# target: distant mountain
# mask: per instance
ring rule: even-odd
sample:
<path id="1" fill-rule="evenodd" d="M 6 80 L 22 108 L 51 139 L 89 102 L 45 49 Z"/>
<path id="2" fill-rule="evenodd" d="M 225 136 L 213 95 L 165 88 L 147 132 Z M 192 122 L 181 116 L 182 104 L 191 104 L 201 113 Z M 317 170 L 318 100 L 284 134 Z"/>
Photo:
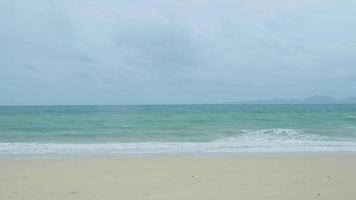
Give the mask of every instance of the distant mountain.
<path id="1" fill-rule="evenodd" d="M 356 97 L 347 97 L 349 98 L 346 98 L 340 101 L 343 103 L 348 104 L 355 104 L 356 102 Z"/>
<path id="2" fill-rule="evenodd" d="M 338 101 L 328 96 L 316 95 L 311 97 L 310 97 L 300 101 L 303 103 L 312 104 L 328 104 L 337 103 Z"/>
<path id="3" fill-rule="evenodd" d="M 268 100 L 261 100 L 245 101 L 229 102 L 224 103 L 226 104 L 356 104 L 356 97 L 349 97 L 344 99 L 338 100 L 332 98 L 328 96 L 322 95 L 316 95 L 305 99 L 286 99 L 280 98 Z"/>

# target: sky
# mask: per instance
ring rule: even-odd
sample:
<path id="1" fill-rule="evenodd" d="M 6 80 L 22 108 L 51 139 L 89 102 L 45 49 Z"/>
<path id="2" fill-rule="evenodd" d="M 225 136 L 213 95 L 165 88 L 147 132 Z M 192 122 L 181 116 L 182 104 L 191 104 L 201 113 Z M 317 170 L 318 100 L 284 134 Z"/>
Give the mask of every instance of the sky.
<path id="1" fill-rule="evenodd" d="M 0 5 L 0 105 L 134 104 L 180 104 L 213 103 L 276 98 L 303 98 L 313 95 L 328 95 L 335 98 L 343 98 L 356 95 L 356 1 L 352 0 L 175 0 L 60 0 L 1 0 Z"/>

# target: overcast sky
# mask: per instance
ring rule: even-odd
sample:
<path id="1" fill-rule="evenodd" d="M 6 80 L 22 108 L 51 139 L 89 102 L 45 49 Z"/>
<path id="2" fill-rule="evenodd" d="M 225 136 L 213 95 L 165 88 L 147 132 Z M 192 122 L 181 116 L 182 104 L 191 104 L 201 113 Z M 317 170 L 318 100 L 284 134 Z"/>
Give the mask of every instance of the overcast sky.
<path id="1" fill-rule="evenodd" d="M 0 105 L 39 104 L 143 104 L 188 103 L 213 103 L 242 100 L 267 99 L 280 97 L 293 98 L 302 98 L 316 94 L 329 95 L 335 98 L 343 98 L 349 96 L 356 96 L 356 0 L 202 0 L 198 1 L 190 0 L 132 0 L 128 1 L 108 0 L 0 0 Z"/>

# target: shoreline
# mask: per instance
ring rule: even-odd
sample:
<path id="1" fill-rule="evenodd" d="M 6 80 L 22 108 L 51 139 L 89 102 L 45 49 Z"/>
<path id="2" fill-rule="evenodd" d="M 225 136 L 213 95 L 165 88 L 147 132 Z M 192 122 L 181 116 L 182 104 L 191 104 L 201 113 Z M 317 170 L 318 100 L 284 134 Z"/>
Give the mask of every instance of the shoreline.
<path id="1" fill-rule="evenodd" d="M 3 160 L 47 160 L 45 159 L 54 160 L 69 160 L 76 159 L 83 160 L 99 159 L 136 158 L 175 158 L 245 158 L 252 157 L 250 158 L 267 157 L 292 157 L 307 156 L 305 157 L 314 156 L 343 156 L 345 155 L 356 156 L 356 152 L 352 151 L 331 151 L 329 152 L 238 152 L 208 153 L 130 153 L 97 154 L 89 154 L 85 153 L 77 154 L 39 154 L 17 155 L 0 155 L 0 161 Z"/>

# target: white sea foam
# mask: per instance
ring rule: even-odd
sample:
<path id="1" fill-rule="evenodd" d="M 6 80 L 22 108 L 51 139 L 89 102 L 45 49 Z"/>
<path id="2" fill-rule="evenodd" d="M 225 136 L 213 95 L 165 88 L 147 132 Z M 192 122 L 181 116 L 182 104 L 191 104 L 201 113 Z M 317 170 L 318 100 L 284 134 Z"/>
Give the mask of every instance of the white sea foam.
<path id="1" fill-rule="evenodd" d="M 242 135 L 229 138 L 224 138 L 210 142 L 150 142 L 128 143 L 93 143 L 89 144 L 59 143 L 0 143 L 0 155 L 36 155 L 57 154 L 61 155 L 92 154 L 143 154 L 188 153 L 236 153 L 259 152 L 276 152 L 276 153 L 291 152 L 356 152 L 356 141 L 347 141 L 333 140 L 314 135 L 304 134 L 301 130 L 283 129 L 269 129 L 265 130 L 244 130 Z"/>

